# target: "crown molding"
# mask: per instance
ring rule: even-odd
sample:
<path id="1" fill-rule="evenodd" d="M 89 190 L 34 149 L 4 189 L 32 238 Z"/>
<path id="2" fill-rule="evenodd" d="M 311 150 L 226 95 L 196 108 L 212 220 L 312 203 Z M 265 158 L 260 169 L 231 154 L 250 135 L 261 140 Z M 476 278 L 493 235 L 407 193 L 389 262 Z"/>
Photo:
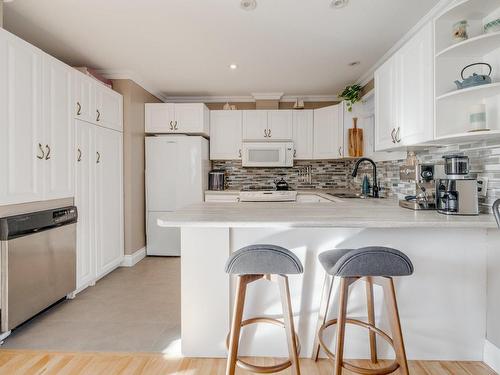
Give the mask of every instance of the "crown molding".
<path id="1" fill-rule="evenodd" d="M 260 100 L 275 100 L 280 101 L 284 94 L 283 92 L 276 92 L 274 93 L 251 93 L 251 94 L 255 100 L 255 101 Z"/>
<path id="2" fill-rule="evenodd" d="M 175 103 L 197 103 L 201 102 L 206 103 L 224 103 L 228 102 L 232 103 L 245 102 L 255 102 L 255 97 L 251 96 L 166 96 L 164 101 Z M 335 101 L 339 101 L 338 95 L 285 95 L 281 97 L 280 102 L 294 102 L 298 99 L 304 100 L 306 102 L 316 102 Z M 260 100 L 267 100 L 265 99 L 257 99 Z M 269 100 L 276 100 L 274 99 L 266 99 Z"/>
<path id="3" fill-rule="evenodd" d="M 357 83 L 361 85 L 365 85 L 374 78 L 374 72 L 408 41 L 428 22 L 433 20 L 437 16 L 444 11 L 447 7 L 457 1 L 455 0 L 440 0 L 438 4 L 433 7 L 426 15 L 399 40 L 396 43 L 392 48 L 388 51 L 366 72 L 357 80 Z"/>
<path id="4" fill-rule="evenodd" d="M 150 83 L 145 81 L 138 75 L 134 71 L 128 70 L 115 70 L 101 69 L 97 69 L 96 72 L 106 78 L 111 80 L 116 79 L 128 79 L 133 81 L 142 87 L 147 91 L 156 97 L 164 102 L 166 101 L 166 98 L 162 91 Z"/>

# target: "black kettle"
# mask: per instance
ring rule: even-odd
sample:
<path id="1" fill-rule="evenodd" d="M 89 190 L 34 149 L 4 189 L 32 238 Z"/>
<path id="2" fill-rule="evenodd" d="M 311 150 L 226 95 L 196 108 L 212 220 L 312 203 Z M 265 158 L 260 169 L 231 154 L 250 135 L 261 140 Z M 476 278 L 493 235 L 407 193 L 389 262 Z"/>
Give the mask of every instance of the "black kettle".
<path id="1" fill-rule="evenodd" d="M 280 191 L 289 190 L 289 184 L 282 178 L 279 180 L 275 181 L 276 189 L 276 190 Z"/>

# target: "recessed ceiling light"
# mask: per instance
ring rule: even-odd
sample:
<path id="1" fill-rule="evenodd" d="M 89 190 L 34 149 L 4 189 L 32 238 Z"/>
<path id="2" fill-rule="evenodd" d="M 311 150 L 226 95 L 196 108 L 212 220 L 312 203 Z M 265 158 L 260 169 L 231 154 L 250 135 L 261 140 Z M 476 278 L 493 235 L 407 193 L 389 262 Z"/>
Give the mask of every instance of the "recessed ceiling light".
<path id="1" fill-rule="evenodd" d="M 255 9 L 257 5 L 257 1 L 255 0 L 241 0 L 240 2 L 240 6 L 242 9 L 250 11 Z"/>
<path id="2" fill-rule="evenodd" d="M 339 9 L 344 7 L 348 5 L 349 0 L 332 0 L 330 5 L 332 8 Z"/>
<path id="3" fill-rule="evenodd" d="M 351 67 L 360 65 L 360 61 L 353 61 L 355 62 L 351 62 L 347 65 L 351 66 Z"/>
<path id="4" fill-rule="evenodd" d="M 238 65 L 236 64 L 230 64 L 229 67 L 231 70 L 236 70 L 238 67 Z"/>

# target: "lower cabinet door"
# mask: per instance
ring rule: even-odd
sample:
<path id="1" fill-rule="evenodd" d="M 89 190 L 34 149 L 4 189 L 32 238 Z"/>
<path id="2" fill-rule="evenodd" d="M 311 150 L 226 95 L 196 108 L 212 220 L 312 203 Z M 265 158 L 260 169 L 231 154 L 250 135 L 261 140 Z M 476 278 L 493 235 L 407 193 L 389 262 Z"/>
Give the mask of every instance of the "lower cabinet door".
<path id="1" fill-rule="evenodd" d="M 123 180 L 122 157 L 122 133 L 99 127 L 95 127 L 95 153 L 94 157 L 95 169 L 95 217 L 97 277 L 103 276 L 121 263 L 124 254 L 123 231 Z"/>
<path id="2" fill-rule="evenodd" d="M 76 140 L 75 155 L 71 160 L 76 163 L 75 172 L 76 172 L 75 185 L 75 204 L 78 210 L 77 237 L 77 290 L 80 290 L 93 283 L 96 275 L 95 266 L 95 232 L 94 221 L 95 209 L 94 205 L 95 169 L 95 160 L 94 141 L 95 133 L 94 126 L 88 123 L 82 121 L 76 120 Z"/>

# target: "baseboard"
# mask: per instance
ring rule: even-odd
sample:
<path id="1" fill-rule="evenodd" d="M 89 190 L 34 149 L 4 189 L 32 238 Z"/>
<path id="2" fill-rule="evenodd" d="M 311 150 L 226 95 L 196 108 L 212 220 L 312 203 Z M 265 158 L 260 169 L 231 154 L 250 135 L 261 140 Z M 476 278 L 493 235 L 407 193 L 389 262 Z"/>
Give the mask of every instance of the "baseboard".
<path id="1" fill-rule="evenodd" d="M 495 371 L 495 372 L 500 373 L 500 348 L 499 348 L 487 340 L 485 340 L 484 349 L 483 360 L 485 364 L 486 364 Z"/>
<path id="2" fill-rule="evenodd" d="M 146 257 L 146 247 L 144 247 L 129 255 L 125 255 L 121 264 L 119 265 L 122 267 L 132 267 Z"/>

